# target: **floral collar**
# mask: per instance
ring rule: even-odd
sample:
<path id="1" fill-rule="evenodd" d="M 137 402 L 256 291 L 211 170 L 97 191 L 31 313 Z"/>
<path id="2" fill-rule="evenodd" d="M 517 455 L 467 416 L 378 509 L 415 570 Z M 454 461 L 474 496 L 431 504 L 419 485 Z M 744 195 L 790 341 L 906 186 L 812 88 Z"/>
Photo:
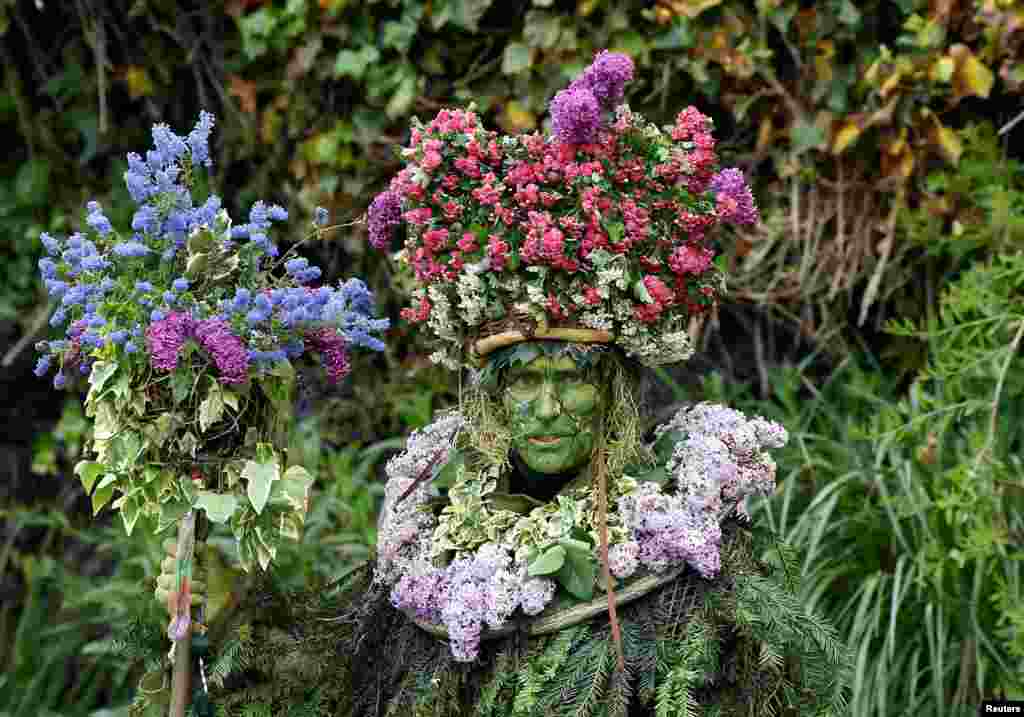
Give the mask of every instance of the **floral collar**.
<path id="1" fill-rule="evenodd" d="M 459 462 L 454 438 L 467 427 L 461 413 L 452 412 L 410 436 L 406 452 L 389 461 L 385 503 L 379 526 L 377 581 L 392 586 L 391 602 L 420 621 L 446 627 L 456 660 L 475 660 L 483 628 L 500 629 L 518 609 L 529 616 L 541 614 L 558 594 L 564 598 L 588 601 L 593 597 L 598 565 L 593 515 L 594 500 L 586 473 L 578 477 L 549 502 L 534 506 L 529 498 L 497 490 L 508 485 L 497 467 L 475 473 Z M 782 447 L 788 436 L 780 425 L 718 405 L 702 404 L 683 409 L 657 430 L 652 448 L 660 465 L 645 476 L 621 475 L 609 477 L 609 568 L 619 581 L 689 565 L 710 580 L 719 570 L 720 523 L 734 511 L 746 517 L 745 498 L 774 490 L 775 463 L 764 449 Z M 441 514 L 432 509 L 441 499 L 439 487 L 430 481 L 415 486 L 404 500 L 398 500 L 426 470 L 445 456 L 453 474 Z"/>

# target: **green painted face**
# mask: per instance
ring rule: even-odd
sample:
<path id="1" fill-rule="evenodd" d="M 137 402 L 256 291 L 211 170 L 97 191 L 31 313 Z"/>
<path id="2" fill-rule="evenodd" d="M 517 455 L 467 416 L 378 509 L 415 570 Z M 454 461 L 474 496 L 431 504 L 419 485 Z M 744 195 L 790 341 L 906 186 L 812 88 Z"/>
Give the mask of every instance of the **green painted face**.
<path id="1" fill-rule="evenodd" d="M 601 410 L 601 392 L 598 385 L 589 382 L 584 370 L 569 356 L 540 356 L 527 364 L 508 368 L 503 401 L 511 419 L 514 438 L 512 444 L 528 468 L 541 474 L 560 474 L 579 469 L 589 460 L 593 448 Z"/>

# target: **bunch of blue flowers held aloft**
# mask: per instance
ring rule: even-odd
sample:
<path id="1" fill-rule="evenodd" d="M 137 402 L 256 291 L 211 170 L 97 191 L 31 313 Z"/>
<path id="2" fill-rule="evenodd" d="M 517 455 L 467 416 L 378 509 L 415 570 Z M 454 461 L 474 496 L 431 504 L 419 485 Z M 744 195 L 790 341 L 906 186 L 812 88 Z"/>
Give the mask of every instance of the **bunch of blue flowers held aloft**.
<path id="1" fill-rule="evenodd" d="M 295 395 L 297 362 L 309 359 L 322 365 L 331 383 L 348 374 L 353 349 L 383 350 L 381 335 L 389 321 L 373 317 L 373 298 L 363 281 L 353 277 L 336 286 L 318 285 L 321 271 L 290 249 L 282 255 L 269 236 L 273 225 L 288 220 L 286 209 L 259 201 L 251 207 L 246 224 L 234 224 L 218 195 L 205 189 L 209 185 L 211 115 L 203 112 L 189 136 L 181 138 L 161 123 L 153 127 L 153 148 L 143 157 L 130 153 L 125 180 L 136 207 L 130 232 L 116 229 L 97 202 L 89 202 L 81 231 L 65 239 L 41 235 L 48 255 L 38 263 L 48 291 L 57 305 L 50 324 L 64 330 L 57 340 L 39 342 L 38 376 L 56 368 L 54 385 L 61 389 L 79 374 L 89 380 L 84 412 L 93 422 L 93 435 L 74 471 L 91 497 L 94 513 L 111 503 L 130 534 L 141 515 L 152 518 L 157 532 L 186 523 L 201 509 L 212 522 L 228 525 L 237 541 L 243 567 L 270 565 L 281 538 L 298 539 L 314 477 L 287 458 L 287 433 Z M 323 237 L 328 230 L 326 210 L 317 209 L 310 237 Z M 180 594 L 188 594 L 187 579 L 181 579 Z"/>
<path id="2" fill-rule="evenodd" d="M 152 131 L 154 146 L 144 158 L 130 152 L 124 180 L 137 206 L 129 233 L 115 229 L 97 202 L 88 202 L 84 228 L 63 241 L 44 233 L 41 238 L 48 255 L 38 263 L 49 294 L 58 304 L 49 324 L 66 329 L 59 340 L 41 342 L 36 374 L 42 376 L 56 363 L 55 387 L 64 387 L 72 370 L 88 377 L 94 363 L 101 359 L 149 364 L 161 371 L 173 371 L 186 341 L 193 340 L 209 355 L 222 383 L 240 383 L 280 362 L 298 359 L 305 354 L 319 354 L 332 382 L 348 372 L 348 351 L 355 346 L 380 351 L 384 346 L 376 335 L 387 328 L 389 320 L 372 318 L 372 296 L 362 281 L 352 278 L 336 287 L 313 286 L 322 272 L 302 257 L 282 257 L 268 235 L 273 223 L 289 219 L 285 208 L 257 201 L 250 209 L 247 223 L 234 225 L 217 194 L 200 195 L 210 166 L 209 138 L 214 116 L 204 111 L 187 137 L 178 136 L 166 125 L 156 124 Z M 328 212 L 317 208 L 314 231 L 323 233 Z M 283 263 L 283 276 L 271 273 Z"/>

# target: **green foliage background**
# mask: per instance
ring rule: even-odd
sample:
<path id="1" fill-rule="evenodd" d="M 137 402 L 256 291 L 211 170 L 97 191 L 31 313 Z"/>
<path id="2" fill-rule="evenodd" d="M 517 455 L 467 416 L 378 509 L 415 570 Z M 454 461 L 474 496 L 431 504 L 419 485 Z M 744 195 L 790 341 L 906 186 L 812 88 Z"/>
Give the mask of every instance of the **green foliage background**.
<path id="1" fill-rule="evenodd" d="M 1024 8 L 1012 0 L 638 1 L 586 0 L 238 0 L 199 4 L 164 0 L 41 2 L 0 1 L 0 130 L 9 141 L 0 163 L 0 313 L 8 463 L 0 552 L 0 652 L 0 713 L 19 714 L 28 703 L 61 714 L 84 714 L 128 701 L 137 668 L 111 657 L 107 640 L 131 629 L 139 613 L 149 612 L 159 549 L 89 520 L 87 499 L 69 476 L 87 428 L 78 409 L 31 375 L 31 342 L 45 336 L 47 303 L 36 277 L 40 231 L 68 233 L 79 225 L 84 201 L 100 199 L 115 223 L 129 222 L 123 156 L 148 146 L 148 126 L 162 120 L 183 132 L 204 107 L 219 117 L 214 140 L 215 180 L 236 215 L 258 197 L 278 202 L 303 221 L 321 204 L 340 222 L 356 219 L 398 165 L 395 152 L 413 115 L 427 118 L 444 105 L 476 103 L 486 121 L 510 133 L 544 127 L 546 102 L 603 48 L 630 52 L 638 67 L 627 101 L 660 123 L 691 103 L 716 119 L 722 159 L 752 177 L 765 221 L 753 232 L 721 237 L 730 268 L 730 298 L 704 332 L 699 359 L 653 382 L 651 413 L 664 416 L 678 401 L 712 396 L 786 421 L 795 438 L 780 464 L 780 493 L 758 513 L 802 549 L 806 601 L 826 612 L 860 650 L 853 704 L 854 714 L 955 714 L 985 696 L 1022 693 L 1024 642 L 1020 573 L 1022 484 L 1016 411 L 1024 381 L 1020 358 L 1024 188 L 1018 147 L 1024 124 L 1012 126 L 1024 82 Z M 281 570 L 296 581 L 327 580 L 369 553 L 382 463 L 405 433 L 454 400 L 450 377 L 428 365 L 420 340 L 397 321 L 384 356 L 363 360 L 345 387 L 317 394 L 293 438 L 320 479 L 306 539 Z M 361 225 L 303 253 L 333 279 L 361 274 L 378 294 L 381 311 L 395 318 L 404 300 L 386 262 L 366 251 L 365 229 Z"/>

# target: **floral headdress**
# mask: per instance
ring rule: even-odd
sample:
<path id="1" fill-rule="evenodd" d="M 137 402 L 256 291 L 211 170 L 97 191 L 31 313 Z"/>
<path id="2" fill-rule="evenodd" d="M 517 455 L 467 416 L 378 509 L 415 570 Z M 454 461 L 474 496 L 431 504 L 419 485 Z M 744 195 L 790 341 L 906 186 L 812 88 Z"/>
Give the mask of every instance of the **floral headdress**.
<path id="1" fill-rule="evenodd" d="M 694 351 L 687 330 L 690 319 L 707 311 L 725 287 L 707 238 L 718 222 L 753 224 L 759 215 L 741 171 L 718 168 L 711 120 L 691 106 L 680 112 L 673 126 L 661 130 L 622 104 L 625 84 L 633 78 L 633 62 L 625 55 L 602 51 L 581 75 L 553 98 L 550 106 L 553 134 L 503 136 L 483 128 L 473 110 L 444 109 L 426 125 L 414 121 L 409 146 L 401 149 L 406 165 L 369 207 L 369 240 L 376 248 L 389 248 L 404 225 L 406 242 L 398 258 L 413 271 L 417 285 L 411 306 L 401 316 L 425 325 L 439 346 L 431 359 L 454 369 L 505 345 L 532 338 L 551 338 L 583 343 L 614 343 L 642 364 L 653 366 L 684 360 Z"/>

